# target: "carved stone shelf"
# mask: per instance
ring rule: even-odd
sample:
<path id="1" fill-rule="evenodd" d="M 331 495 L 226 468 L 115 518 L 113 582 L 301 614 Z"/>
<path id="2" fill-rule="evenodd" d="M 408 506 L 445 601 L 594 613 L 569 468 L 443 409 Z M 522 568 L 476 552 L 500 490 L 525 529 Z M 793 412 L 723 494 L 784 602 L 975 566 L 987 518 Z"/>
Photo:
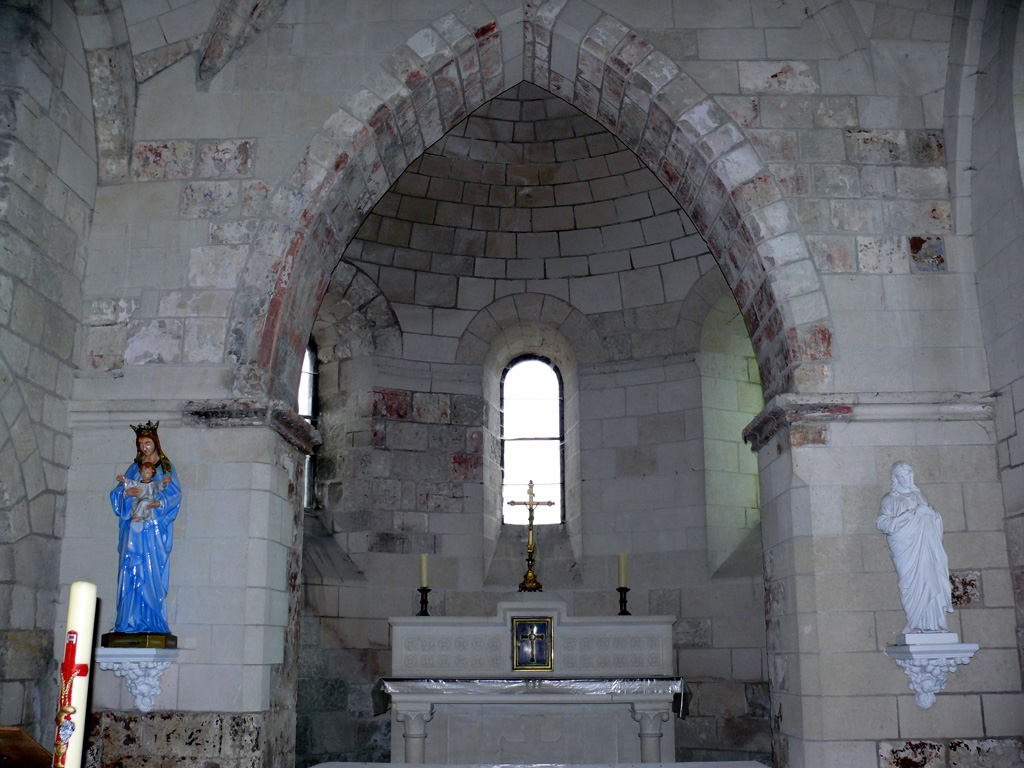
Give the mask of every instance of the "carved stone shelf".
<path id="1" fill-rule="evenodd" d="M 903 669 L 909 680 L 908 686 L 915 694 L 915 700 L 919 707 L 927 709 L 933 705 L 937 694 L 943 690 L 947 681 L 947 675 L 956 671 L 957 665 L 967 665 L 980 646 L 972 643 L 959 643 L 956 633 L 922 633 L 900 636 L 902 643 L 886 647 L 885 653 Z"/>
<path id="2" fill-rule="evenodd" d="M 150 712 L 154 707 L 156 698 L 161 692 L 160 684 L 163 673 L 178 659 L 179 650 L 134 648 L 96 648 L 95 661 L 101 670 L 112 671 L 115 676 L 123 680 L 138 709 L 143 712 Z"/>

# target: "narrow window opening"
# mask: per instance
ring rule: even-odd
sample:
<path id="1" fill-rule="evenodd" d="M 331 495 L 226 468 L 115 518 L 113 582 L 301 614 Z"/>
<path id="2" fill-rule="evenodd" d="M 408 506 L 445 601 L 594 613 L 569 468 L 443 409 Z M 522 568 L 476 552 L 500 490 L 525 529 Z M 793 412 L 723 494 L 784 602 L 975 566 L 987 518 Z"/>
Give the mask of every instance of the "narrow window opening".
<path id="1" fill-rule="evenodd" d="M 534 485 L 534 499 L 541 502 L 552 501 L 554 505 L 537 507 L 533 516 L 537 526 L 563 523 L 564 430 L 562 378 L 558 369 L 546 358 L 531 355 L 517 358 L 508 365 L 503 373 L 501 387 L 502 442 L 502 519 L 505 524 L 526 525 L 529 519 L 526 506 L 508 506 L 509 501 L 527 501 L 530 480 Z"/>
<path id="2" fill-rule="evenodd" d="M 318 416 L 317 387 L 318 363 L 315 346 L 311 343 L 306 348 L 300 375 L 297 403 L 299 415 L 306 419 L 316 428 Z M 314 505 L 314 463 L 312 455 L 306 455 L 304 463 L 303 506 L 308 509 Z"/>

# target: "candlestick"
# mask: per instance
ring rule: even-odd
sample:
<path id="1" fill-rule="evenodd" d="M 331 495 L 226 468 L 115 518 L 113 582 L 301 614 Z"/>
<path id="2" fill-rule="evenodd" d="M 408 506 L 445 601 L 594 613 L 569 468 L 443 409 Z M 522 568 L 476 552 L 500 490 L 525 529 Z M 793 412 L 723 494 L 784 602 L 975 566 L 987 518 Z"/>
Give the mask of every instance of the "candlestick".
<path id="1" fill-rule="evenodd" d="M 618 556 L 618 587 L 628 587 L 627 576 L 627 555 L 621 552 Z"/>
<path id="2" fill-rule="evenodd" d="M 623 616 L 631 615 L 627 608 L 627 594 L 630 588 L 621 586 L 617 588 L 619 595 L 619 604 L 620 610 L 618 615 Z"/>
<path id="3" fill-rule="evenodd" d="M 420 588 L 429 588 L 428 559 L 428 554 L 420 554 Z"/>
<path id="4" fill-rule="evenodd" d="M 70 592 L 64 658 L 60 668 L 61 682 L 56 722 L 57 726 L 52 767 L 57 768 L 80 768 L 82 754 L 88 693 L 89 662 L 91 658 L 97 587 L 93 584 L 79 581 L 72 584 Z"/>
<path id="5" fill-rule="evenodd" d="M 420 610 L 417 616 L 429 616 L 428 607 L 428 593 L 431 591 L 429 587 L 421 587 L 417 589 L 420 593 Z"/>

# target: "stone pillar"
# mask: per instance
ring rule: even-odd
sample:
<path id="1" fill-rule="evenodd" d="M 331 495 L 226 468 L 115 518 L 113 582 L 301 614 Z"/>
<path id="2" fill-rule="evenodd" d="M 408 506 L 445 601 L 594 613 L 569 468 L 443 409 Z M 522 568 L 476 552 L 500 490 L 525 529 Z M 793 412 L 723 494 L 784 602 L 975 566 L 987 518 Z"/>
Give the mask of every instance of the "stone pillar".
<path id="1" fill-rule="evenodd" d="M 900 393 L 883 395 L 778 396 L 747 429 L 747 437 L 759 451 L 766 594 L 766 620 L 774 752 L 777 765 L 798 768 L 831 764 L 875 765 L 879 751 L 897 753 L 907 741 L 931 732 L 952 740 L 1015 736 L 1009 723 L 983 720 L 981 714 L 1021 705 L 1020 683 L 994 671 L 1016 668 L 1014 629 L 1004 618 L 1013 609 L 989 398 L 963 395 L 946 397 Z M 875 526 L 882 496 L 890 490 L 890 470 L 895 461 L 907 461 L 914 467 L 916 483 L 944 520 L 944 541 L 954 588 L 954 613 L 949 615 L 950 631 L 958 632 L 962 641 L 983 643 L 971 664 L 960 669 L 929 711 L 918 707 L 904 675 L 883 650 L 895 641 L 905 621 L 886 538 Z"/>
<path id="2" fill-rule="evenodd" d="M 72 580 L 87 579 L 97 583 L 101 599 L 98 623 L 104 630 L 112 626 L 116 604 L 118 526 L 107 497 L 116 477 L 134 460 L 132 424 L 159 419 L 161 445 L 178 473 L 183 500 L 174 527 L 168 606 L 170 629 L 179 639 L 179 659 L 161 678 L 160 693 L 151 700 L 152 715 L 140 713 L 130 692 L 113 672 L 97 670 L 91 704 L 101 727 L 116 713 L 116 722 L 132 736 L 130 754 L 114 743 L 94 744 L 102 763 L 114 756 L 142 762 L 167 728 L 200 728 L 210 736 L 183 747 L 181 756 L 231 765 L 248 744 L 259 743 L 265 766 L 286 765 L 294 756 L 295 661 L 301 557 L 301 458 L 314 434 L 286 412 L 269 404 L 190 403 L 176 411 L 152 409 L 130 401 L 102 403 L 93 401 L 73 412 L 73 462 L 69 485 L 70 507 L 61 564 L 62 594 Z"/>
<path id="3" fill-rule="evenodd" d="M 639 723 L 639 730 L 641 762 L 646 763 L 661 763 L 661 752 L 662 724 L 669 719 L 670 714 L 663 706 L 656 704 L 630 704 L 632 718 Z"/>
<path id="4" fill-rule="evenodd" d="M 20 725 L 43 744 L 53 745 L 53 708 L 59 696 L 52 669 L 54 612 L 58 590 L 58 566 L 66 505 L 65 483 L 71 445 L 67 419 L 67 402 L 76 370 L 73 347 L 82 306 L 83 261 L 82 244 L 88 236 L 96 183 L 95 148 L 88 94 L 76 87 L 87 79 L 82 42 L 70 3 L 58 0 L 44 3 L 3 3 L 0 9 L 0 55 L 5 63 L 0 67 L 0 239 L 0 400 L 3 404 L 0 420 L 0 559 L 0 605 L 4 605 L 0 631 L 0 687 L 4 725 Z"/>
<path id="5" fill-rule="evenodd" d="M 432 703 L 403 705 L 402 709 L 395 712 L 395 719 L 403 725 L 403 734 L 405 750 L 405 763 L 421 764 L 425 762 L 426 723 L 433 719 L 434 711 Z"/>

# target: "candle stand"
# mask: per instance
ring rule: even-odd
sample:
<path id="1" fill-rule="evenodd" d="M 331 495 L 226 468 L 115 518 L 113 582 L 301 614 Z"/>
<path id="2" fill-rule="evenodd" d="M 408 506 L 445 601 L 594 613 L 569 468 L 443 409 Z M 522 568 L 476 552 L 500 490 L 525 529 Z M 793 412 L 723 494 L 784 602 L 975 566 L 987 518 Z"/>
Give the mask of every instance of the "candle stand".
<path id="1" fill-rule="evenodd" d="M 428 607 L 428 593 L 431 591 L 429 587 L 419 587 L 418 590 L 420 594 L 420 610 L 417 616 L 429 616 Z"/>
<path id="2" fill-rule="evenodd" d="M 627 608 L 627 594 L 630 588 L 626 587 L 616 587 L 619 594 L 619 605 L 620 609 L 618 615 L 623 616 L 631 615 Z"/>

